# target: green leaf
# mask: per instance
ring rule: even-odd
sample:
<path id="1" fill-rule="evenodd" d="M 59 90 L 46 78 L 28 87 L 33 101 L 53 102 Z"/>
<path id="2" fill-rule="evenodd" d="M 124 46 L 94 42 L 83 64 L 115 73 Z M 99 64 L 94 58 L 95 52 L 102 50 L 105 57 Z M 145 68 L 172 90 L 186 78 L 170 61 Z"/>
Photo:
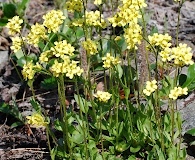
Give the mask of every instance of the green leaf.
<path id="1" fill-rule="evenodd" d="M 22 49 L 19 50 L 13 54 L 15 55 L 17 59 L 19 59 L 23 57 L 24 57 L 24 53 L 23 52 Z"/>
<path id="2" fill-rule="evenodd" d="M 195 141 L 194 141 L 190 143 L 190 146 L 195 145 Z"/>
<path id="3" fill-rule="evenodd" d="M 78 28 L 76 31 L 76 35 L 78 39 L 82 38 L 84 36 L 84 32 L 82 28 Z"/>
<path id="4" fill-rule="evenodd" d="M 54 126 L 56 130 L 61 131 L 63 131 L 62 126 L 63 125 L 62 122 L 59 121 L 59 119 L 56 119 L 54 122 Z"/>
<path id="5" fill-rule="evenodd" d="M 195 64 L 191 65 L 190 65 L 188 69 L 187 76 L 187 78 L 185 82 L 182 86 L 183 87 L 188 87 L 189 90 L 191 90 L 195 89 L 194 87 L 195 79 L 195 75 L 194 77 L 195 73 Z"/>
<path id="6" fill-rule="evenodd" d="M 39 113 L 41 113 L 41 107 L 39 103 L 37 102 L 32 98 L 30 101 L 31 104 L 34 109 Z"/>
<path id="7" fill-rule="evenodd" d="M 137 153 L 141 148 L 141 146 L 136 146 L 138 147 L 130 147 L 130 152 L 135 153 Z"/>
<path id="8" fill-rule="evenodd" d="M 121 66 L 121 65 L 118 64 L 116 68 L 117 69 L 119 80 L 122 76 L 123 74 L 123 70 Z"/>
<path id="9" fill-rule="evenodd" d="M 158 28 L 155 26 L 153 26 L 151 30 L 150 35 L 153 35 L 154 33 L 158 33 Z"/>
<path id="10" fill-rule="evenodd" d="M 33 59 L 29 57 L 27 57 L 25 58 L 24 56 L 22 57 L 21 58 L 17 60 L 17 65 L 21 67 L 25 66 L 23 65 L 30 61 Z"/>
<path id="11" fill-rule="evenodd" d="M 187 75 L 183 74 L 182 73 L 179 77 L 179 85 L 182 86 L 185 82 L 187 78 Z"/>
<path id="12" fill-rule="evenodd" d="M 89 104 L 86 100 L 79 95 L 74 94 L 75 102 L 76 100 L 77 104 L 83 113 L 87 113 L 89 108 L 88 104 Z"/>
<path id="13" fill-rule="evenodd" d="M 125 141 L 121 141 L 123 142 L 119 142 L 118 145 L 117 143 L 115 147 L 116 151 L 121 152 L 123 152 L 129 148 L 129 146 Z"/>
<path id="14" fill-rule="evenodd" d="M 191 134 L 189 135 L 195 136 L 195 128 L 189 130 L 185 133 L 187 134 Z"/>
<path id="15" fill-rule="evenodd" d="M 136 160 L 136 159 L 135 155 L 131 155 L 128 159 L 129 160 Z"/>
<path id="16" fill-rule="evenodd" d="M 19 3 L 18 3 L 17 7 L 17 11 L 18 15 L 20 15 L 22 17 L 24 15 L 27 4 L 28 6 L 29 0 L 23 0 Z"/>
<path id="17" fill-rule="evenodd" d="M 84 135 L 79 132 L 75 130 L 72 135 L 71 139 L 73 142 L 77 144 L 81 144 L 84 140 Z"/>
<path id="18" fill-rule="evenodd" d="M 46 78 L 42 81 L 41 82 L 41 88 L 49 90 L 50 89 L 51 89 L 57 88 L 57 80 L 53 77 L 48 77 L 50 78 Z"/>
<path id="19" fill-rule="evenodd" d="M 5 3 L 3 6 L 3 12 L 4 16 L 8 17 L 6 18 L 11 18 L 15 16 L 16 14 L 16 6 L 12 3 Z"/>
<path id="20" fill-rule="evenodd" d="M 24 123 L 20 121 L 16 122 L 14 122 L 11 126 L 11 128 L 13 128 L 24 125 Z"/>
<path id="21" fill-rule="evenodd" d="M 6 25 L 8 23 L 8 19 L 4 17 L 2 18 L 0 18 L 0 26 L 2 26 L 2 27 Z"/>
<path id="22" fill-rule="evenodd" d="M 13 106 L 11 106 L 5 103 L 0 103 L 0 112 L 4 112 L 3 113 L 11 115 L 22 122 L 24 122 L 25 121 L 21 113 L 19 112 L 17 104 L 16 105 L 15 101 Z"/>

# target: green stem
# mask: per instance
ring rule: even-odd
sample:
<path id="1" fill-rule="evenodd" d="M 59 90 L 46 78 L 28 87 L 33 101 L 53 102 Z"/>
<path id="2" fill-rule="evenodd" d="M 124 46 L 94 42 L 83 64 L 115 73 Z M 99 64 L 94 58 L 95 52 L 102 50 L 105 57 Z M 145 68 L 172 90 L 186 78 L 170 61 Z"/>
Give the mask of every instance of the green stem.
<path id="1" fill-rule="evenodd" d="M 178 18 L 177 23 L 176 36 L 176 46 L 178 46 L 179 41 L 178 43 L 179 31 L 180 17 L 181 8 L 183 3 L 182 1 L 180 4 L 179 2 L 179 8 L 178 15 L 177 20 Z"/>
<path id="2" fill-rule="evenodd" d="M 154 103 L 155 107 L 155 110 L 156 120 L 158 127 L 159 132 L 161 139 L 161 146 L 163 153 L 164 151 L 164 139 L 162 125 L 161 111 L 159 103 L 159 89 L 158 86 L 155 92 L 155 105 Z M 159 81 L 158 74 L 158 51 L 156 55 L 155 54 L 156 58 L 156 63 L 155 74 L 155 78 L 157 82 L 157 86 Z"/>
<path id="3" fill-rule="evenodd" d="M 82 110 L 80 108 L 79 110 L 80 116 L 83 123 L 83 126 L 81 123 L 80 125 L 83 131 L 84 135 L 84 140 L 86 152 L 85 150 L 85 156 L 86 160 L 88 160 L 88 149 L 87 144 L 86 131 L 86 127 L 84 123 L 85 122 L 83 116 Z M 75 83 L 77 95 L 79 96 L 79 106 L 81 106 L 81 100 L 79 94 L 79 90 L 77 81 L 77 77 Z"/>
<path id="4" fill-rule="evenodd" d="M 63 128 L 63 129 L 65 133 L 64 135 L 63 133 L 64 141 L 64 145 L 66 151 L 66 145 L 68 148 L 68 150 L 70 154 L 70 158 L 72 159 L 72 147 L 71 149 L 70 144 L 68 130 L 68 120 L 67 116 L 66 107 L 65 100 L 66 102 L 65 92 L 64 77 L 65 76 L 61 75 L 59 77 L 59 83 L 58 81 L 60 89 L 60 91 L 58 87 L 58 90 L 59 96 L 61 108 L 63 113 L 63 122 L 65 125 Z"/>
<path id="5" fill-rule="evenodd" d="M 48 146 L 50 153 L 51 158 L 52 157 L 51 152 L 52 154 L 51 150 L 52 152 L 51 146 L 49 134 L 49 128 L 47 124 L 46 129 L 46 134 L 47 138 Z"/>
<path id="6" fill-rule="evenodd" d="M 99 119 L 100 127 L 100 134 L 101 142 L 102 154 L 103 160 L 105 160 L 104 157 L 104 147 L 103 142 L 102 129 L 102 109 L 103 105 L 101 103 L 100 105 L 100 121 Z"/>

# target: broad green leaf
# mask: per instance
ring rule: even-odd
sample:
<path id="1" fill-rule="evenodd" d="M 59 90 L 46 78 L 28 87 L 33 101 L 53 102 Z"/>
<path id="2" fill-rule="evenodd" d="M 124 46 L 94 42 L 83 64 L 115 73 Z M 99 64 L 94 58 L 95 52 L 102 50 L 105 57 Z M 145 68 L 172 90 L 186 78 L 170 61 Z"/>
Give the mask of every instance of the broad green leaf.
<path id="1" fill-rule="evenodd" d="M 185 133 L 192 135 L 193 136 L 195 136 L 195 128 L 189 130 Z"/>
<path id="2" fill-rule="evenodd" d="M 24 54 L 21 48 L 20 50 L 19 50 L 15 53 L 13 54 L 15 55 L 17 59 L 19 59 L 23 57 L 24 57 Z"/>
<path id="3" fill-rule="evenodd" d="M 121 79 L 121 78 L 123 74 L 123 70 L 121 66 L 121 65 L 118 64 L 116 67 L 116 71 L 117 69 L 119 79 Z"/>
<path id="4" fill-rule="evenodd" d="M 76 31 L 76 35 L 78 39 L 82 38 L 84 36 L 84 32 L 82 28 L 78 28 Z"/>
<path id="5" fill-rule="evenodd" d="M 53 77 L 48 77 L 50 78 L 46 78 L 42 81 L 41 82 L 41 88 L 48 89 L 46 90 L 57 88 L 57 80 Z"/>
<path id="6" fill-rule="evenodd" d="M 188 69 L 187 76 L 187 78 L 185 82 L 182 87 L 186 87 L 190 90 L 193 90 L 194 88 L 193 89 L 195 81 L 195 75 L 194 77 L 195 73 L 195 64 L 191 65 L 190 65 Z"/>
<path id="7" fill-rule="evenodd" d="M 135 155 L 131 155 L 128 159 L 129 160 L 136 160 L 136 159 Z"/>
<path id="8" fill-rule="evenodd" d="M 14 106 L 11 106 L 5 103 L 0 103 L 0 112 L 4 112 L 3 113 L 11 115 L 22 122 L 24 122 L 25 121 L 21 113 L 19 112 L 17 104 L 14 102 Z"/>
<path id="9" fill-rule="evenodd" d="M 16 6 L 12 3 L 4 3 L 3 8 L 3 13 L 5 17 L 10 18 L 14 17 L 16 14 Z"/>
<path id="10" fill-rule="evenodd" d="M 186 82 L 187 76 L 188 75 L 182 74 L 179 76 L 179 85 L 181 86 Z"/>
<path id="11" fill-rule="evenodd" d="M 130 152 L 135 153 L 137 153 L 141 148 L 141 146 L 136 146 L 138 147 L 130 147 Z"/>
<path id="12" fill-rule="evenodd" d="M 88 104 L 89 104 L 86 100 L 79 95 L 74 94 L 75 102 L 76 100 L 77 104 L 83 113 L 87 113 L 89 108 Z"/>
<path id="13" fill-rule="evenodd" d="M 14 128 L 19 126 L 24 125 L 24 123 L 20 121 L 16 122 L 14 122 L 11 126 L 11 128 Z"/>
<path id="14" fill-rule="evenodd" d="M 84 135 L 79 132 L 75 130 L 72 135 L 71 138 L 72 141 L 77 144 L 81 144 L 84 140 Z"/>
<path id="15" fill-rule="evenodd" d="M 4 17 L 2 18 L 0 18 L 0 26 L 2 26 L 2 27 L 6 25 L 8 21 L 8 19 Z"/>
<path id="16" fill-rule="evenodd" d="M 123 142 L 118 142 L 120 143 L 116 144 L 115 149 L 119 152 L 123 152 L 129 148 L 129 146 L 125 141 L 121 141 Z"/>

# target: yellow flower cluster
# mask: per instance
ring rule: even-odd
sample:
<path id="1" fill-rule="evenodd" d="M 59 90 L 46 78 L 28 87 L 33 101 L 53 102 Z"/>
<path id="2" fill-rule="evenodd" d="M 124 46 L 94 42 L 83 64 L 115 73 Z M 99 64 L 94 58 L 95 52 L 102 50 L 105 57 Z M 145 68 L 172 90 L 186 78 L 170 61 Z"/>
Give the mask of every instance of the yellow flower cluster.
<path id="1" fill-rule="evenodd" d="M 67 10 L 73 13 L 75 12 L 73 11 L 81 12 L 81 11 L 83 8 L 83 4 L 81 0 L 71 0 L 67 1 L 65 6 Z"/>
<path id="2" fill-rule="evenodd" d="M 151 81 L 147 81 L 146 83 L 146 87 L 143 91 L 144 94 L 148 96 L 150 96 L 152 92 L 153 93 L 157 88 L 157 81 L 155 80 Z"/>
<path id="3" fill-rule="evenodd" d="M 124 29 L 124 36 L 127 44 L 127 48 L 130 49 L 138 49 L 136 45 L 136 44 L 140 44 L 142 39 L 142 30 L 140 26 L 136 23 L 130 23 L 128 28 Z"/>
<path id="4" fill-rule="evenodd" d="M 148 39 L 151 45 L 158 49 L 162 50 L 166 48 L 169 48 L 171 45 L 170 40 L 171 42 L 172 37 L 167 34 L 163 34 L 155 33 L 151 36 L 148 36 Z M 151 49 L 151 46 L 148 46 L 149 49 Z"/>
<path id="5" fill-rule="evenodd" d="M 112 57 L 110 53 L 107 53 L 106 57 L 104 57 L 102 58 L 103 62 L 103 67 L 105 68 L 109 68 L 113 65 L 116 65 L 120 63 L 119 59 L 118 58 L 114 58 L 113 55 Z"/>
<path id="6" fill-rule="evenodd" d="M 94 3 L 96 5 L 101 5 L 102 4 L 102 0 L 95 0 Z"/>
<path id="7" fill-rule="evenodd" d="M 174 59 L 174 64 L 180 66 L 187 65 L 191 65 L 195 63 L 192 60 L 193 53 L 190 51 L 193 50 L 189 47 L 187 47 L 187 44 L 184 44 L 180 43 L 178 47 L 174 47 L 171 49 L 172 55 L 171 54 L 171 59 Z"/>
<path id="8" fill-rule="evenodd" d="M 49 123 L 47 122 L 45 122 L 45 118 L 40 114 L 39 113 L 35 113 L 30 116 L 25 117 L 28 119 L 27 123 L 31 125 L 33 125 L 39 127 L 45 126 Z"/>
<path id="9" fill-rule="evenodd" d="M 172 59 L 170 55 L 171 55 L 171 48 L 167 47 L 165 49 L 164 47 L 164 51 L 163 49 L 159 54 L 160 55 L 163 62 L 170 61 L 172 60 L 170 59 Z"/>
<path id="10" fill-rule="evenodd" d="M 81 27 L 83 26 L 84 20 L 81 18 L 77 18 L 79 19 L 75 19 L 71 21 L 72 26 Z"/>
<path id="11" fill-rule="evenodd" d="M 47 50 L 47 51 L 41 53 L 40 58 L 39 56 L 39 61 L 41 64 L 49 61 L 49 59 L 52 55 L 52 54 L 51 50 Z"/>
<path id="12" fill-rule="evenodd" d="M 23 44 L 24 46 L 25 37 L 20 38 L 20 37 L 17 36 L 15 37 L 10 38 L 12 39 L 12 46 L 10 47 L 12 51 L 13 50 L 15 52 L 19 51 L 22 47 Z"/>
<path id="13" fill-rule="evenodd" d="M 59 10 L 55 11 L 57 10 L 51 10 L 51 11 L 47 13 L 47 14 L 43 16 L 44 21 L 43 24 L 46 28 L 47 26 L 48 32 L 49 33 L 53 32 L 56 33 L 58 31 L 60 26 L 63 22 L 63 20 L 67 17 L 63 16 L 63 12 Z"/>
<path id="14" fill-rule="evenodd" d="M 38 46 L 38 44 L 40 40 L 41 39 L 45 40 L 47 39 L 46 30 L 44 26 L 37 23 L 36 24 L 31 26 L 31 28 L 30 32 L 27 37 L 27 39 L 28 43 L 34 45 L 34 46 Z"/>
<path id="15" fill-rule="evenodd" d="M 87 12 L 87 10 L 85 14 L 86 18 L 86 23 L 88 26 L 92 26 L 97 27 L 106 28 L 106 23 L 104 19 L 103 20 L 103 15 L 99 13 L 101 12 L 96 10 L 95 12 L 93 11 Z"/>
<path id="16" fill-rule="evenodd" d="M 119 12 L 118 12 L 113 16 L 115 17 L 108 18 L 109 22 L 111 23 L 113 27 L 120 26 L 120 27 L 130 23 L 137 23 L 138 18 L 141 18 L 140 11 L 140 9 L 147 6 L 147 3 L 146 5 L 145 0 L 123 0 L 123 5 L 119 7 Z"/>
<path id="17" fill-rule="evenodd" d="M 183 95 L 187 95 L 188 94 L 188 90 L 187 87 L 183 88 L 179 87 L 173 87 L 175 88 L 171 90 L 169 96 L 170 99 L 176 100 L 179 96 Z"/>
<path id="18" fill-rule="evenodd" d="M 13 18 L 8 20 L 8 22 L 6 26 L 9 30 L 9 34 L 12 35 L 14 35 L 20 32 L 21 26 L 21 25 L 23 22 L 23 20 L 18 17 L 20 16 L 14 16 Z"/>
<path id="19" fill-rule="evenodd" d="M 86 50 L 87 54 L 94 55 L 98 52 L 97 50 L 97 46 L 95 42 L 89 39 L 85 40 L 87 41 L 82 42 L 82 45 L 85 50 Z"/>
<path id="20" fill-rule="evenodd" d="M 59 77 L 60 74 L 66 74 L 67 77 L 71 79 L 75 76 L 73 75 L 77 75 L 79 76 L 83 73 L 83 69 L 82 69 L 78 66 L 77 65 L 78 62 L 74 61 L 70 61 L 69 57 L 68 56 L 64 56 L 63 60 L 64 60 L 63 62 L 59 62 L 56 60 L 55 60 L 53 65 L 50 68 L 51 71 L 55 77 Z"/>
<path id="21" fill-rule="evenodd" d="M 53 47 L 51 47 L 51 51 L 52 51 L 54 56 L 63 58 L 63 57 L 65 54 L 71 56 L 75 54 L 73 53 L 75 50 L 73 46 L 70 46 L 72 45 L 66 42 L 68 41 L 64 40 L 63 41 L 57 42 L 58 41 L 54 42 L 55 46 Z"/>
<path id="22" fill-rule="evenodd" d="M 29 62 L 25 63 L 27 64 L 24 64 L 22 72 L 22 74 L 25 80 L 29 79 L 29 80 L 33 79 L 36 72 L 34 69 L 34 65 L 32 61 Z"/>
<path id="23" fill-rule="evenodd" d="M 94 98 L 95 97 L 101 102 L 108 102 L 108 101 L 111 97 L 113 95 L 107 92 L 99 91 L 98 90 L 96 94 L 94 94 Z"/>

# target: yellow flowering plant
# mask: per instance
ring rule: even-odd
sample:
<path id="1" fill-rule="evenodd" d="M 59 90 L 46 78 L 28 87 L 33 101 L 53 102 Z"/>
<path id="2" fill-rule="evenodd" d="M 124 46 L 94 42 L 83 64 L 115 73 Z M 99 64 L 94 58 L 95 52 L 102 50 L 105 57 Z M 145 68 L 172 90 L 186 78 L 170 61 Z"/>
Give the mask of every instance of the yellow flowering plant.
<path id="1" fill-rule="evenodd" d="M 151 160 L 156 159 L 164 160 L 171 159 L 178 159 L 183 160 L 186 156 L 186 149 L 182 148 L 181 127 L 182 121 L 179 113 L 175 108 L 176 101 L 183 96 L 187 96 L 194 88 L 194 63 L 192 59 L 192 49 L 185 44 L 177 42 L 175 47 L 172 43 L 173 39 L 168 33 L 151 33 L 149 36 L 146 31 L 147 28 L 144 13 L 144 8 L 148 6 L 144 0 L 121 0 L 118 6 L 115 14 L 105 17 L 102 9 L 110 4 L 106 1 L 102 0 L 97 0 L 93 1 L 97 8 L 96 10 L 87 10 L 87 1 L 75 0 L 67 0 L 64 6 L 65 11 L 57 10 L 51 10 L 43 16 L 43 22 L 32 25 L 25 36 L 21 34 L 23 20 L 16 16 L 9 20 L 7 27 L 12 38 L 12 44 L 11 49 L 16 57 L 19 66 L 22 67 L 22 75 L 24 80 L 27 81 L 33 93 L 33 102 L 36 104 L 32 115 L 26 117 L 28 124 L 38 127 L 43 125 L 47 130 L 48 146 L 52 159 L 123 159 L 134 159 L 139 158 Z M 50 86 L 49 78 L 54 78 L 57 88 L 60 109 L 59 118 L 49 122 L 49 117 L 42 107 L 36 101 L 36 93 L 33 88 L 33 83 L 38 75 L 42 75 L 48 78 L 45 82 Z M 75 102 L 76 106 L 71 103 L 67 103 L 67 90 L 70 85 L 74 89 L 68 97 Z M 32 46 L 38 48 L 38 53 L 32 55 L 25 47 Z M 189 66 L 187 75 L 179 74 L 183 66 Z M 141 51 L 142 56 L 141 59 L 145 66 L 140 66 L 138 56 Z M 168 108 L 165 112 L 160 109 L 165 102 Z M 174 76 L 169 75 L 169 72 L 175 70 Z M 111 30 L 108 35 L 103 30 L 105 29 Z M 122 30 L 118 33 L 115 32 L 116 27 Z M 57 134 L 52 130 L 58 130 L 61 134 Z M 53 141 L 49 141 L 51 137 Z"/>

